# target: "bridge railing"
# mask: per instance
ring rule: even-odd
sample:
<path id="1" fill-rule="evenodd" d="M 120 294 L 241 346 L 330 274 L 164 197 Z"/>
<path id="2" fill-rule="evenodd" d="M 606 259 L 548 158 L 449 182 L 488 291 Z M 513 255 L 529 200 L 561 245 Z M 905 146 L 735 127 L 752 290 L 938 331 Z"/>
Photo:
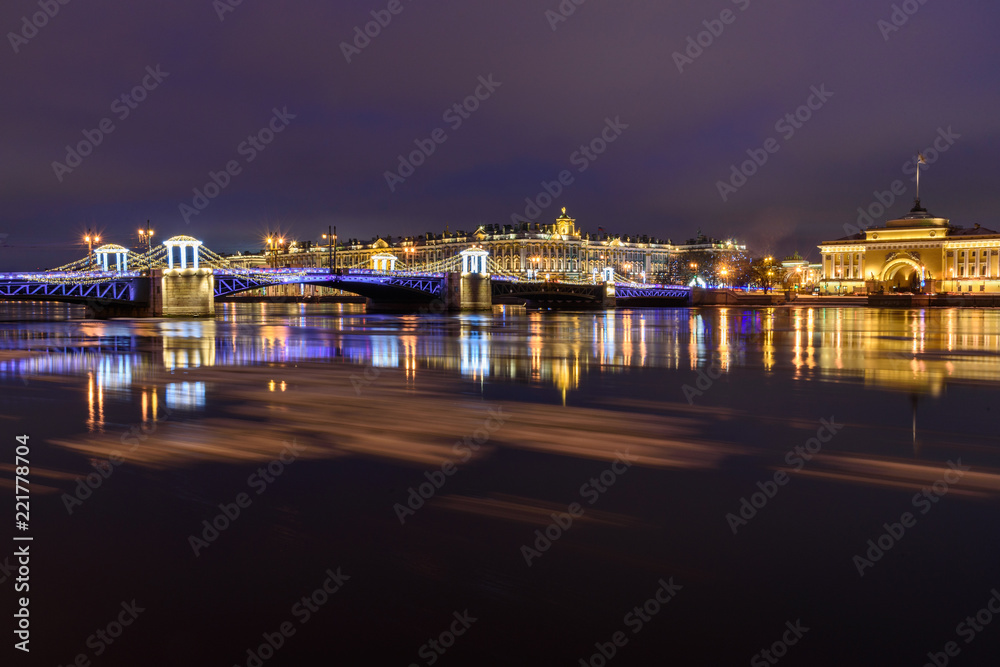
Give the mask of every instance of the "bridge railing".
<path id="1" fill-rule="evenodd" d="M 0 280 L 9 282 L 20 281 L 38 283 L 57 283 L 61 284 L 72 283 L 86 284 L 112 281 L 117 279 L 141 277 L 141 272 L 133 271 L 124 271 L 120 272 L 114 271 L 73 272 L 63 271 L 50 271 L 48 272 L 13 273 L 0 273 Z"/>

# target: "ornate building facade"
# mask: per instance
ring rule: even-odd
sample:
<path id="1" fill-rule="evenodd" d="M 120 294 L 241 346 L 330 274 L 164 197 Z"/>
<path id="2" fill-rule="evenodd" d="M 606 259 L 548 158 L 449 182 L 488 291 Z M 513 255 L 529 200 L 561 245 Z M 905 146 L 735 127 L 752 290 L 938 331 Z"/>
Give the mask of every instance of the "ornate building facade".
<path id="1" fill-rule="evenodd" d="M 921 207 L 918 198 L 912 210 L 902 218 L 887 221 L 883 227 L 873 227 L 853 235 L 821 244 L 823 278 L 821 284 L 825 292 L 869 293 L 899 291 L 910 291 L 931 293 L 954 292 L 1000 292 L 1000 233 L 976 225 L 970 229 L 952 225 L 948 219 L 934 216 Z"/>
<path id="2" fill-rule="evenodd" d="M 519 225 L 483 225 L 473 232 L 447 232 L 393 240 L 379 238 L 367 243 L 340 241 L 335 248 L 325 245 L 294 246 L 258 255 L 242 255 L 228 259 L 244 266 L 326 267 L 332 264 L 334 269 L 359 268 L 375 268 L 377 263 L 393 256 L 395 269 L 436 270 L 465 250 L 475 247 L 485 249 L 497 271 L 508 274 L 547 276 L 554 279 L 585 279 L 598 275 L 608 266 L 620 277 L 638 282 L 665 282 L 682 262 L 685 253 L 707 253 L 719 256 L 722 261 L 745 253 L 746 245 L 701 237 L 685 244 L 675 245 L 670 241 L 647 237 L 613 237 L 582 233 L 564 209 L 553 224 L 525 223 Z"/>

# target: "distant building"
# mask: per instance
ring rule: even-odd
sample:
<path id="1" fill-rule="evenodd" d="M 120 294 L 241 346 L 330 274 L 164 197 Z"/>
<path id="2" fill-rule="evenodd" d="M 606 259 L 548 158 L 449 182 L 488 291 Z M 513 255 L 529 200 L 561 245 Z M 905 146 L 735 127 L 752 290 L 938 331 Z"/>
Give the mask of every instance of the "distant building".
<path id="1" fill-rule="evenodd" d="M 910 212 L 902 218 L 887 221 L 883 227 L 873 227 L 859 233 L 821 244 L 823 274 L 822 285 L 826 292 L 880 292 L 900 291 L 939 292 L 1000 292 L 1000 233 L 976 225 L 970 229 L 952 225 L 948 219 L 933 216 L 921 207 L 919 197 Z"/>
<path id="2" fill-rule="evenodd" d="M 785 287 L 802 289 L 811 287 L 819 283 L 822 278 L 822 263 L 810 263 L 807 259 L 803 259 L 797 252 L 781 261 L 783 272 L 782 281 Z"/>
<path id="3" fill-rule="evenodd" d="M 354 268 L 372 268 L 392 256 L 396 269 L 413 268 L 432 271 L 465 250 L 474 246 L 487 250 L 499 272 L 515 275 L 527 275 L 532 272 L 553 278 L 583 279 L 600 274 L 605 267 L 610 267 L 621 277 L 639 282 L 666 282 L 674 278 L 678 266 L 687 266 L 683 256 L 690 253 L 707 253 L 726 260 L 745 254 L 746 246 L 729 241 L 723 242 L 703 236 L 675 246 L 671 241 L 645 236 L 616 236 L 582 233 L 564 209 L 553 224 L 525 223 L 518 225 L 482 225 L 473 232 L 445 232 L 395 240 L 378 238 L 366 243 L 340 240 L 334 254 L 329 246 L 310 243 L 282 249 L 278 252 L 235 256 L 228 259 L 244 266 L 327 267 L 332 262 L 335 269 Z"/>

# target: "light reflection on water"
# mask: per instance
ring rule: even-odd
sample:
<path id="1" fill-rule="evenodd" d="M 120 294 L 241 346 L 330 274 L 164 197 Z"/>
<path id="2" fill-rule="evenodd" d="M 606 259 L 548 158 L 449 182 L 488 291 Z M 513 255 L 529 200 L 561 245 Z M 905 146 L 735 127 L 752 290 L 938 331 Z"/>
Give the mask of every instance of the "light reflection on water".
<path id="1" fill-rule="evenodd" d="M 940 590 L 984 590 L 995 582 L 1000 461 L 993 416 L 1000 359 L 1000 311 L 894 311 L 800 308 L 665 310 L 539 314 L 505 310 L 489 315 L 434 317 L 368 315 L 355 307 L 227 305 L 213 321 L 25 322 L 0 323 L 0 379 L 7 403 L 53 465 L 48 473 L 33 462 L 32 474 L 51 483 L 50 504 L 59 509 L 75 482 L 124 450 L 127 464 L 78 515 L 51 517 L 50 552 L 81 554 L 52 569 L 59 596 L 86 581 L 107 609 L 117 607 L 122 581 L 156 584 L 149 571 L 173 571 L 194 527 L 235 496 L 233 488 L 295 441 L 302 460 L 263 497 L 196 567 L 215 573 L 211 599 L 242 599 L 247 589 L 246 553 L 260 563 L 327 563 L 332 552 L 354 564 L 371 563 L 369 582 L 391 572 L 382 600 L 410 594 L 404 607 L 424 613 L 427 591 L 458 590 L 441 615 L 473 599 L 519 611 L 538 609 L 557 618 L 594 618 L 599 638 L 617 625 L 623 603 L 631 604 L 669 567 L 694 583 L 682 615 L 737 629 L 738 649 L 704 664 L 732 664 L 759 647 L 759 627 L 743 630 L 748 615 L 781 621 L 786 613 L 821 619 L 835 636 L 884 616 L 899 623 L 876 637 L 872 656 L 885 651 L 885 637 L 934 636 L 960 615 L 937 609 Z M 578 484 L 610 466 L 623 449 L 637 466 L 545 555 L 551 571 L 527 571 L 517 547 L 580 496 Z M 912 496 L 939 480 L 952 459 L 972 468 L 912 533 L 860 584 L 851 558 L 911 505 Z M 786 454 L 816 434 L 821 417 L 845 427 L 737 537 L 723 517 L 787 466 Z M 454 443 L 480 429 L 492 410 L 506 419 L 412 522 L 400 529 L 392 505 L 455 457 Z M 179 599 L 175 576 L 146 596 L 164 601 L 168 631 L 182 637 L 186 627 L 168 625 L 207 600 L 204 590 Z M 247 609 L 241 628 L 287 607 L 288 590 L 315 584 L 265 578 L 266 603 Z M 395 633 L 414 622 L 372 607 L 368 593 L 335 619 L 359 617 Z M 68 395 L 90 435 L 50 433 L 52 401 Z M 715 365 L 724 379 L 689 406 L 679 388 Z M 71 656 L 92 626 L 86 621 L 52 636 L 71 638 L 58 651 Z M 595 572 L 614 573 L 614 595 L 579 585 Z M 209 643 L 244 648 L 246 636 L 225 636 L 209 624 Z M 90 573 L 109 561 L 126 574 L 95 582 Z M 349 378 L 385 368 L 376 381 L 356 393 Z M 680 631 L 668 629 L 663 651 L 646 665 L 673 654 Z M 921 451 L 917 446 L 917 393 L 931 396 L 921 404 Z M 840 658 L 802 664 L 873 664 Z M 593 646 L 590 626 L 573 645 Z"/>
<path id="2" fill-rule="evenodd" d="M 159 371 L 179 373 L 196 368 L 331 361 L 381 369 L 401 369 L 409 380 L 430 369 L 452 373 L 476 383 L 521 383 L 557 388 L 563 395 L 600 382 L 600 377 L 634 368 L 690 370 L 715 366 L 726 374 L 740 367 L 765 373 L 787 372 L 793 380 L 854 380 L 873 388 L 938 395 L 949 380 L 993 383 L 1000 374 L 1000 312 L 991 310 L 880 310 L 859 308 L 659 309 L 600 312 L 540 313 L 499 307 L 492 315 L 421 316 L 368 314 L 357 305 L 225 304 L 215 320 L 152 320 L 68 321 L 73 308 L 22 304 L 17 321 L 0 322 L 0 381 L 26 381 L 39 376 L 86 377 L 87 429 L 100 430 L 107 399 L 130 398 L 134 388 L 141 390 L 144 415 L 150 401 L 164 400 L 169 409 L 204 408 L 212 389 L 201 382 L 172 382 L 159 399 L 147 380 Z"/>

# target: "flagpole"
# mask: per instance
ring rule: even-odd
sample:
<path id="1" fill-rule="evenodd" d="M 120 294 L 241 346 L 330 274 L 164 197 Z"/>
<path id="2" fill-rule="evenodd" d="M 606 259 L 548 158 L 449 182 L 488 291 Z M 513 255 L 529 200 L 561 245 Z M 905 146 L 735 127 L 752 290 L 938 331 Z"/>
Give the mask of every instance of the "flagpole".
<path id="1" fill-rule="evenodd" d="M 918 156 L 916 166 L 916 199 L 919 203 L 919 178 L 921 159 L 918 153 Z"/>

